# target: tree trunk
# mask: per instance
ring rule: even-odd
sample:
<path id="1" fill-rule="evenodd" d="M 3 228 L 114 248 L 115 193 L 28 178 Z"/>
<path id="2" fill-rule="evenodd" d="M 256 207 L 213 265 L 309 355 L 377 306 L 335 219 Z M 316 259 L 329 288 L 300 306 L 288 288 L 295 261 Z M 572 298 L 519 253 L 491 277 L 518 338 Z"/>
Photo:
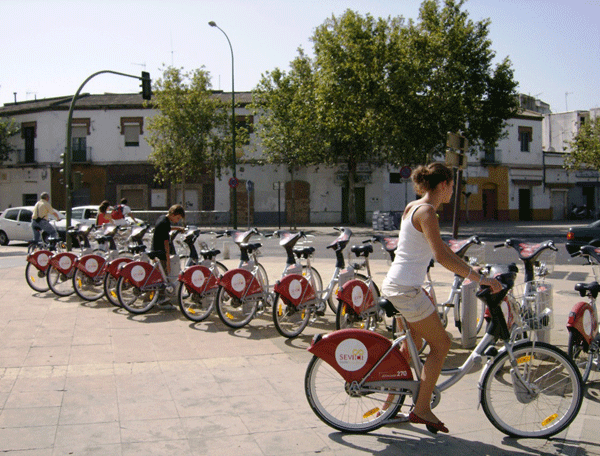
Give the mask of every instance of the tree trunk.
<path id="1" fill-rule="evenodd" d="M 356 217 L 355 185 L 356 165 L 356 161 L 352 158 L 350 158 L 348 164 L 348 218 L 350 226 L 355 226 L 357 218 Z"/>

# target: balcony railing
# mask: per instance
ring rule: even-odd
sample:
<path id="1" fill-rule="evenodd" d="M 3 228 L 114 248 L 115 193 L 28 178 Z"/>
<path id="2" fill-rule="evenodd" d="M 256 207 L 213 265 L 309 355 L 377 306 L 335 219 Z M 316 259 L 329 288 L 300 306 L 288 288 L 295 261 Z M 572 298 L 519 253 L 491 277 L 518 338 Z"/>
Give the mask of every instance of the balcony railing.
<path id="1" fill-rule="evenodd" d="M 9 153 L 8 159 L 3 163 L 6 165 L 24 165 L 33 164 L 37 163 L 38 159 L 38 149 L 18 149 Z"/>
<path id="2" fill-rule="evenodd" d="M 496 149 L 492 150 L 486 150 L 484 154 L 481 158 L 481 164 L 484 165 L 492 165 L 499 164 L 501 161 L 501 149 Z"/>

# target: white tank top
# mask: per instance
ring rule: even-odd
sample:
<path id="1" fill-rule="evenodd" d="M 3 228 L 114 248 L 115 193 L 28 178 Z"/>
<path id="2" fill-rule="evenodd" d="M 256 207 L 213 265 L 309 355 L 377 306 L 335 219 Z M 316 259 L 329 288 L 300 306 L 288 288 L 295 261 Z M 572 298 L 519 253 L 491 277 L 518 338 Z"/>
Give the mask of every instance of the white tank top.
<path id="1" fill-rule="evenodd" d="M 398 240 L 398 244 L 395 254 L 395 258 L 387 274 L 385 281 L 400 285 L 420 287 L 423 283 L 425 278 L 428 266 L 432 258 L 432 251 L 430 246 L 422 232 L 418 231 L 413 224 L 412 220 L 414 213 L 417 209 L 425 204 L 415 206 L 408 217 L 402 220 Z"/>

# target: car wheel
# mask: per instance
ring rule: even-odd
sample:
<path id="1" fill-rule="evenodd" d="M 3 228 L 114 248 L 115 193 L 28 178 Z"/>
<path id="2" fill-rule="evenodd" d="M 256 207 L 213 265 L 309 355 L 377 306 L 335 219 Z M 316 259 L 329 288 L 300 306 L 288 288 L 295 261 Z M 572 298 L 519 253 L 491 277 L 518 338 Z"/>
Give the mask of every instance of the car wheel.
<path id="1" fill-rule="evenodd" d="M 0 230 L 0 245 L 8 245 L 9 241 L 7 234 L 3 231 Z"/>

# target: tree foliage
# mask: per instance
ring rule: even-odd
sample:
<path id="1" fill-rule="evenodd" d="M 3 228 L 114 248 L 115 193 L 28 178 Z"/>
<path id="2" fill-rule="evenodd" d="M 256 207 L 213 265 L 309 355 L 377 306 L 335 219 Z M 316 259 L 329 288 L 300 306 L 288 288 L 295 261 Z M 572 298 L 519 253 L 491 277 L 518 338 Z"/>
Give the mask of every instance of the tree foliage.
<path id="1" fill-rule="evenodd" d="M 423 163 L 444 152 L 447 132 L 461 132 L 472 144 L 491 147 L 500 139 L 506 120 L 516 113 L 518 105 L 513 71 L 507 58 L 494 66 L 495 55 L 488 37 L 489 20 L 473 22 L 463 10 L 463 1 L 445 0 L 442 5 L 436 0 L 427 0 L 422 3 L 418 20 L 406 22 L 402 17 L 375 18 L 348 10 L 340 17 L 332 16 L 316 29 L 312 37 L 314 56 L 310 58 L 300 49 L 288 73 L 278 69 L 264 75 L 254 93 L 253 108 L 258 117 L 258 130 L 264 151 L 271 161 L 286 163 L 291 156 L 301 164 L 347 164 L 351 223 L 354 217 L 352 202 L 355 173 L 358 163 L 403 165 Z"/>
<path id="2" fill-rule="evenodd" d="M 14 119 L 0 118 L 0 162 L 9 159 L 9 153 L 15 149 L 9 144 L 9 138 L 19 133 L 20 129 Z"/>
<path id="3" fill-rule="evenodd" d="M 188 177 L 214 170 L 218 173 L 231 153 L 230 112 L 225 104 L 212 93 L 209 73 L 201 68 L 185 74 L 182 69 L 167 67 L 163 72 L 163 77 L 155 82 L 152 104 L 159 113 L 148 121 L 149 134 L 147 140 L 152 148 L 150 159 L 157 169 L 157 180 L 164 182 L 182 182 Z"/>
<path id="4" fill-rule="evenodd" d="M 582 125 L 577 134 L 570 143 L 571 149 L 571 153 L 566 156 L 565 163 L 568 168 L 587 168 L 596 170 L 600 169 L 600 120 L 597 118 Z"/>

